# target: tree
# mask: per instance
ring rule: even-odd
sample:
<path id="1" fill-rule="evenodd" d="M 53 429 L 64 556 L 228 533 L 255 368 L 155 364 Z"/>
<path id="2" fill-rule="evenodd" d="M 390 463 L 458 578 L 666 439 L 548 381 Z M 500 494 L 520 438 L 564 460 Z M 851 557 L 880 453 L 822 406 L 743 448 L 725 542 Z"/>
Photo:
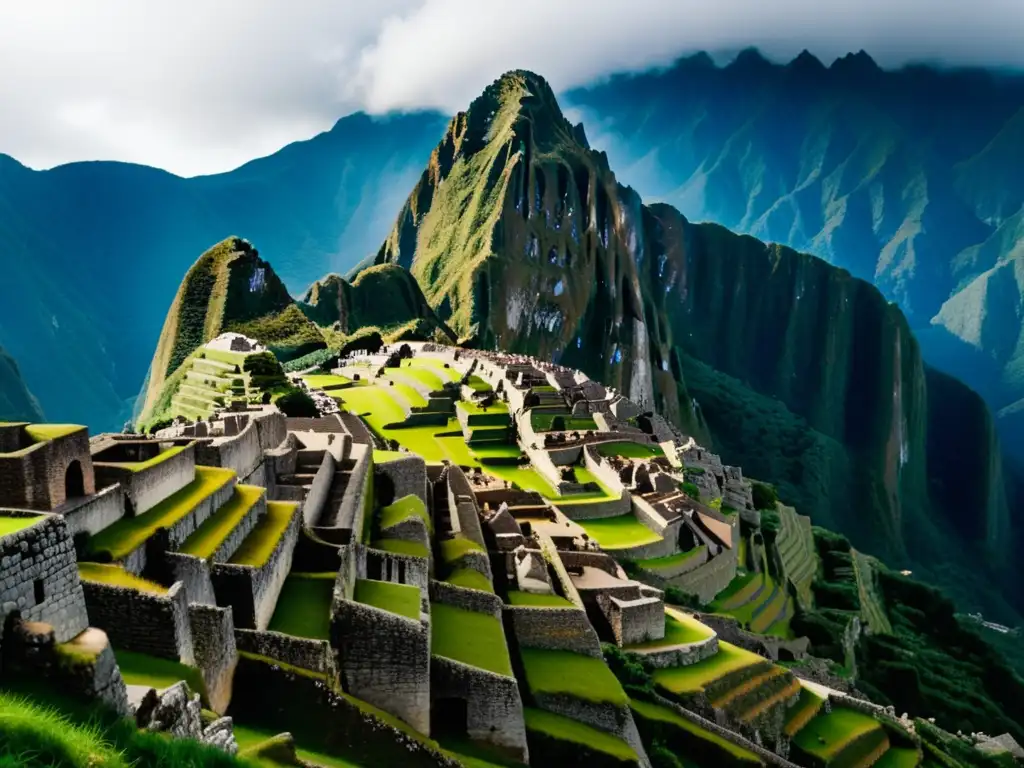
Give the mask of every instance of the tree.
<path id="1" fill-rule="evenodd" d="M 275 404 L 287 417 L 315 417 L 320 414 L 315 403 L 308 393 L 296 388 L 288 391 L 277 399 Z"/>

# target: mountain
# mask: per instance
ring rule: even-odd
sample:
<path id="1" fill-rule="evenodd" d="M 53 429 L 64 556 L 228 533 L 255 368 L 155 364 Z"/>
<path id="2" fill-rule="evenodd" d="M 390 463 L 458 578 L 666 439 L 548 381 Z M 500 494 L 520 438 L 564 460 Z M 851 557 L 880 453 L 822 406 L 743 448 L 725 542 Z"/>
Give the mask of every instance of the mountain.
<path id="1" fill-rule="evenodd" d="M 197 254 L 232 231 L 246 234 L 271 257 L 283 282 L 297 295 L 328 270 L 343 272 L 376 247 L 447 121 L 436 113 L 414 113 L 379 120 L 360 113 L 341 119 L 331 130 L 224 174 L 185 179 L 148 167 L 109 162 L 74 163 L 39 173 L 0 154 L 0 270 L 4 275 L 4 301 L 0 302 L 0 342 L 19 360 L 26 381 L 52 419 L 117 430 L 129 416 L 175 287 Z"/>
<path id="2" fill-rule="evenodd" d="M 605 153 L 590 150 L 583 127 L 566 121 L 547 82 L 530 72 L 513 72 L 499 79 L 452 121 L 373 262 L 407 267 L 419 282 L 428 301 L 465 343 L 529 354 L 578 368 L 699 436 L 708 433 L 725 460 L 780 483 L 784 497 L 823 524 L 845 532 L 858 547 L 924 573 L 965 602 L 1016 616 L 1020 598 L 1014 554 L 1022 524 L 1019 510 L 1011 511 L 1012 480 L 1004 474 L 999 444 L 984 404 L 967 387 L 927 369 L 905 316 L 872 285 L 817 258 L 707 224 L 693 224 L 668 204 L 644 205 L 637 192 L 616 182 Z M 973 458 L 951 477 L 948 473 L 965 455 Z"/>
<path id="3" fill-rule="evenodd" d="M 787 65 L 772 64 L 751 49 L 721 68 L 703 54 L 680 60 L 669 69 L 613 77 L 593 87 L 571 91 L 565 99 L 585 117 L 599 145 L 610 153 L 622 178 L 636 185 L 647 198 L 670 203 L 693 220 L 713 220 L 732 229 L 817 255 L 874 284 L 901 307 L 921 342 L 926 360 L 983 393 L 1015 454 L 1024 460 L 1020 413 L 1024 390 L 1024 282 L 1019 279 L 1024 241 L 1024 183 L 1017 171 L 1024 157 L 1024 77 L 977 70 L 940 70 L 918 65 L 885 72 L 864 52 L 843 57 L 827 67 L 806 51 Z"/>
<path id="4" fill-rule="evenodd" d="M 26 388 L 16 361 L 0 346 L 0 421 L 20 421 L 39 422 L 43 421 L 43 414 L 37 400 Z"/>

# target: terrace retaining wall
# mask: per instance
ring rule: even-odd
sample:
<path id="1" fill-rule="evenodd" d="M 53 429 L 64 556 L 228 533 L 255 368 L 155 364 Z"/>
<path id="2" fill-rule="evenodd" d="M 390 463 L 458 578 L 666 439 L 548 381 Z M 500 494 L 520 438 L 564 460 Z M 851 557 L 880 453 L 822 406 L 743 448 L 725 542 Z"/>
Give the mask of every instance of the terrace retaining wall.
<path id="1" fill-rule="evenodd" d="M 626 490 L 619 473 L 614 467 L 599 454 L 595 443 L 585 446 L 584 453 L 584 466 L 604 485 L 615 492 L 621 492 Z"/>
<path id="2" fill-rule="evenodd" d="M 665 580 L 665 584 L 677 587 L 688 593 L 696 596 L 704 603 L 710 603 L 736 576 L 738 563 L 738 553 L 736 549 L 724 549 L 718 555 L 712 558 L 698 568 L 670 579 Z"/>
<path id="3" fill-rule="evenodd" d="M 134 589 L 100 583 L 82 582 L 84 601 L 91 624 L 105 631 L 114 647 L 190 664 L 195 661 L 185 588 L 181 582 L 176 582 L 165 595 L 144 593 Z"/>
<path id="4" fill-rule="evenodd" d="M 221 543 L 210 557 L 210 562 L 227 562 L 239 548 L 244 540 L 267 512 L 266 503 L 266 496 L 263 492 L 257 500 Z"/>
<path id="5" fill-rule="evenodd" d="M 663 600 L 656 598 L 643 596 L 638 599 L 624 599 L 609 595 L 598 594 L 596 600 L 609 623 L 616 642 L 620 646 L 636 644 L 663 638 L 665 629 L 665 613 Z"/>
<path id="6" fill-rule="evenodd" d="M 691 643 L 652 649 L 624 649 L 630 654 L 641 657 L 654 668 L 658 669 L 678 667 L 692 665 L 716 655 L 719 648 L 719 637 L 713 634 L 709 638 Z"/>
<path id="7" fill-rule="evenodd" d="M 84 531 L 92 534 L 96 534 L 118 521 L 125 515 L 125 490 L 119 483 L 104 488 L 88 500 L 63 514 L 69 533 L 72 537 Z"/>
<path id="8" fill-rule="evenodd" d="M 631 511 L 631 495 L 627 492 L 623 492 L 618 498 L 602 501 L 552 503 L 555 507 L 573 521 L 589 520 L 626 515 Z"/>
<path id="9" fill-rule="evenodd" d="M 356 578 L 365 578 L 417 586 L 426 594 L 429 588 L 430 578 L 429 559 L 366 547 L 363 550 L 365 555 L 357 559 Z M 351 598 L 351 592 L 347 595 Z"/>
<path id="10" fill-rule="evenodd" d="M 232 609 L 208 605 L 192 604 L 187 608 L 193 644 L 194 660 L 202 675 L 210 708 L 220 714 L 226 711 L 231 699 L 233 677 L 238 658 L 234 632 Z"/>
<path id="11" fill-rule="evenodd" d="M 426 468 L 426 462 L 420 457 L 413 454 L 399 458 L 373 465 L 376 472 L 390 478 L 394 488 L 394 499 L 399 499 L 412 494 L 428 505 L 428 486 Z"/>
<path id="12" fill-rule="evenodd" d="M 199 443 L 196 452 L 196 463 L 205 466 L 215 466 L 234 470 L 239 478 L 247 477 L 257 470 L 263 461 L 263 455 L 257 423 L 250 419 L 240 433 L 229 437 L 219 438 L 212 442 Z"/>
<path id="13" fill-rule="evenodd" d="M 737 619 L 727 616 L 699 613 L 694 615 L 701 622 L 715 630 L 722 640 L 775 661 L 779 660 L 781 650 L 785 650 L 794 659 L 801 659 L 807 656 L 810 644 L 808 637 L 802 637 L 790 640 L 752 633 L 742 629 Z"/>
<path id="14" fill-rule="evenodd" d="M 225 485 L 218 489 L 200 502 L 188 513 L 164 530 L 164 534 L 153 537 L 160 540 L 160 544 L 168 551 L 178 551 L 184 543 L 205 521 L 230 500 L 234 493 L 235 481 L 230 479 Z"/>
<path id="15" fill-rule="evenodd" d="M 650 766 L 641 738 L 632 717 L 631 711 L 628 705 L 617 705 L 610 703 L 597 703 L 584 700 L 568 694 L 534 692 L 533 695 L 538 707 L 586 724 L 603 731 L 614 734 L 628 743 L 641 758 L 641 766 Z"/>
<path id="16" fill-rule="evenodd" d="M 273 631 L 263 631 L 244 629 L 235 629 L 234 641 L 239 651 L 250 653 L 303 669 L 309 670 L 333 678 L 335 673 L 334 654 L 328 641 L 297 637 Z"/>
<path id="17" fill-rule="evenodd" d="M 429 590 L 430 599 L 433 604 L 435 602 L 467 610 L 490 615 L 497 619 L 501 618 L 502 602 L 496 595 L 479 590 L 461 587 L 437 580 L 431 580 Z"/>
<path id="18" fill-rule="evenodd" d="M 511 618 L 512 627 L 517 641 L 521 648 L 534 648 L 548 650 L 565 650 L 597 658 L 602 658 L 601 646 L 597 634 L 583 610 L 576 608 L 564 607 L 504 606 L 504 613 Z"/>
<path id="19" fill-rule="evenodd" d="M 187 602 L 213 606 L 217 603 L 211 578 L 210 565 L 207 561 L 189 554 L 173 552 L 167 552 L 164 556 L 175 582 L 181 582 L 185 591 Z"/>
<path id="20" fill-rule="evenodd" d="M 337 462 L 330 451 L 324 451 L 323 457 L 302 504 L 302 512 L 304 523 L 308 526 L 314 526 L 319 523 L 324 513 L 324 508 L 329 497 L 335 473 L 337 469 Z"/>
<path id="21" fill-rule="evenodd" d="M 11 506 L 42 510 L 53 510 L 67 501 L 67 471 L 75 461 L 80 465 L 83 482 L 83 496 L 95 494 L 95 476 L 90 453 L 88 431 L 83 427 L 73 433 L 29 446 L 9 453 L 0 453 L 0 499 Z M 16 447 L 21 426 L 15 425 L 4 429 L 14 437 Z"/>
<path id="22" fill-rule="evenodd" d="M 116 483 L 121 484 L 127 496 L 131 499 L 136 515 L 142 514 L 191 483 L 195 478 L 196 452 L 196 444 L 192 442 L 185 446 L 182 451 L 145 469 L 136 471 L 127 466 L 98 462 L 94 463 L 97 482 L 104 486 Z"/>

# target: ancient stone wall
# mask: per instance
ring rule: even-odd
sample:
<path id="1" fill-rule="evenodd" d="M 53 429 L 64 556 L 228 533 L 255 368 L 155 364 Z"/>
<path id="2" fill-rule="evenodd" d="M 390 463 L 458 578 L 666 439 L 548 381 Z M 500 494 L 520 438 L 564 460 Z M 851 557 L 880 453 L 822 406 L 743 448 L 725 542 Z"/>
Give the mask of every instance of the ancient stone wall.
<path id="1" fill-rule="evenodd" d="M 210 707 L 214 711 L 221 713 L 226 711 L 231 699 L 233 677 L 238 658 L 231 609 L 208 605 L 192 604 L 187 607 L 193 645 L 194 663 L 201 671 Z"/>
<path id="2" fill-rule="evenodd" d="M 334 654 L 328 641 L 297 637 L 277 632 L 242 629 L 235 629 L 235 640 L 239 651 L 251 653 L 295 667 L 312 671 L 330 677 L 334 677 Z"/>
<path id="3" fill-rule="evenodd" d="M 199 443 L 196 452 L 196 463 L 205 466 L 215 466 L 234 470 L 240 478 L 247 477 L 257 470 L 263 461 L 263 454 L 257 422 L 250 420 L 239 434 L 218 439 L 211 443 Z"/>
<path id="4" fill-rule="evenodd" d="M 443 699 L 461 699 L 467 702 L 467 734 L 469 738 L 494 745 L 508 751 L 519 760 L 525 763 L 528 759 L 525 725 L 521 699 L 515 677 L 504 676 L 442 657 L 434 656 L 431 661 L 431 695 L 434 702 Z"/>
<path id="5" fill-rule="evenodd" d="M 598 453 L 596 445 L 592 444 L 586 446 L 583 452 L 585 467 L 607 488 L 616 493 L 620 493 L 625 489 L 618 471 Z"/>
<path id="6" fill-rule="evenodd" d="M 605 501 L 592 501 L 584 503 L 574 503 L 570 502 L 562 503 L 555 502 L 554 506 L 571 520 L 575 521 L 588 520 L 625 515 L 631 511 L 631 495 L 624 491 L 619 497 Z"/>
<path id="7" fill-rule="evenodd" d="M 628 743 L 641 757 L 641 764 L 647 766 L 651 765 L 646 758 L 646 753 L 628 705 L 619 706 L 609 703 L 599 703 L 589 701 L 565 694 L 534 693 L 534 698 L 538 707 L 587 724 L 599 730 L 614 734 Z"/>
<path id="8" fill-rule="evenodd" d="M 385 551 L 367 547 L 362 550 L 365 554 L 359 560 L 358 577 L 406 584 L 419 587 L 425 594 L 428 589 L 430 581 L 429 559 Z"/>
<path id="9" fill-rule="evenodd" d="M 809 639 L 805 637 L 789 640 L 751 633 L 742 629 L 737 619 L 727 616 L 699 613 L 695 615 L 701 622 L 715 630 L 722 640 L 775 661 L 779 660 L 781 650 L 785 650 L 793 660 L 805 658 L 809 649 Z"/>
<path id="10" fill-rule="evenodd" d="M 735 576 L 737 571 L 738 555 L 737 549 L 723 549 L 721 553 L 696 569 L 667 580 L 667 584 L 677 587 L 688 593 L 696 596 L 704 603 L 710 603 L 718 593 L 725 589 Z"/>
<path id="11" fill-rule="evenodd" d="M 41 510 L 53 510 L 67 501 L 69 488 L 74 477 L 80 471 L 82 487 L 80 495 L 88 496 L 95 493 L 95 480 L 87 430 L 83 427 L 69 435 L 34 444 L 10 453 L 0 454 L 0 498 L 5 504 L 13 507 Z"/>
<path id="12" fill-rule="evenodd" d="M 353 444 L 349 457 L 355 462 L 337 514 L 338 527 L 351 529 L 354 538 L 358 538 L 363 530 L 365 510 L 365 502 L 367 494 L 372 494 L 374 466 L 372 456 L 373 446 Z"/>
<path id="13" fill-rule="evenodd" d="M 339 669 L 344 690 L 396 716 L 423 733 L 430 733 L 430 631 L 428 625 L 376 608 L 347 600 L 337 602 L 332 620 L 332 640 L 338 649 Z"/>
<path id="14" fill-rule="evenodd" d="M 559 552 L 559 556 L 566 567 L 571 568 L 591 567 L 599 569 L 616 578 L 625 578 L 625 574 L 613 557 L 604 552 L 578 551 L 571 551 L 567 550 Z"/>
<path id="15" fill-rule="evenodd" d="M 447 492 L 449 509 L 457 519 L 458 528 L 464 536 L 477 543 L 481 548 L 486 549 L 486 543 L 484 538 L 480 521 L 479 512 L 472 487 L 461 468 L 452 464 L 448 469 L 447 478 Z M 489 567 L 486 575 L 490 576 Z"/>
<path id="16" fill-rule="evenodd" d="M 663 600 L 651 597 L 643 597 L 633 600 L 625 600 L 609 595 L 598 595 L 597 602 L 608 621 L 617 645 L 622 646 L 637 644 L 663 638 L 665 629 L 665 613 Z"/>
<path id="17" fill-rule="evenodd" d="M 330 451 L 324 451 L 322 460 L 306 495 L 302 508 L 303 520 L 307 526 L 313 526 L 318 524 L 325 511 L 325 506 L 329 496 L 335 473 L 337 469 L 337 464 L 334 457 Z"/>
<path id="18" fill-rule="evenodd" d="M 256 424 L 260 447 L 264 452 L 278 449 L 288 439 L 287 420 L 283 413 L 276 411 L 266 411 L 252 418 Z"/>
<path id="19" fill-rule="evenodd" d="M 392 459 L 375 465 L 375 472 L 385 475 L 391 480 L 394 488 L 394 496 L 396 500 L 408 495 L 413 495 L 421 499 L 425 505 L 428 505 L 426 463 L 422 458 L 413 454 L 400 458 Z"/>
<path id="20" fill-rule="evenodd" d="M 40 515 L 37 522 L 28 527 L 0 538 L 0 633 L 8 616 L 16 610 L 25 621 L 44 622 L 53 626 L 56 642 L 65 642 L 82 632 L 89 624 L 78 571 L 73 542 L 62 517 L 54 515 Z M 17 517 L 23 515 L 5 512 L 5 515 Z"/>
<path id="21" fill-rule="evenodd" d="M 576 608 L 570 608 L 519 606 L 505 606 L 504 611 L 511 619 L 512 626 L 517 642 L 521 648 L 535 648 L 549 650 L 565 650 L 598 658 L 602 656 L 599 638 L 583 610 Z"/>
<path id="22" fill-rule="evenodd" d="M 121 519 L 125 514 L 125 492 L 122 486 L 118 484 L 106 487 L 85 502 L 64 513 L 64 518 L 68 528 L 69 534 L 73 537 L 79 533 L 85 531 L 91 534 L 96 534 Z"/>
<path id="23" fill-rule="evenodd" d="M 129 467 L 110 463 L 95 462 L 96 481 L 103 487 L 119 482 L 132 503 L 136 515 L 144 513 L 195 480 L 196 444 L 191 442 L 177 454 L 166 458 L 146 468 L 137 471 Z"/>
<path id="24" fill-rule="evenodd" d="M 267 512 L 265 494 L 261 494 L 257 500 L 242 517 L 209 558 L 209 562 L 227 562 L 239 548 L 244 540 L 255 527 L 259 521 Z"/>
<path id="25" fill-rule="evenodd" d="M 674 537 L 670 534 L 666 533 L 669 523 L 657 510 L 657 509 L 646 500 L 638 495 L 633 495 L 631 500 L 632 502 L 632 510 L 636 518 L 643 524 L 650 529 L 666 538 L 671 538 L 674 543 L 678 538 L 678 531 L 676 531 Z M 676 526 L 680 523 L 673 521 Z"/>
<path id="26" fill-rule="evenodd" d="M 182 582 L 188 603 L 198 603 L 208 605 L 216 605 L 216 599 L 210 572 L 210 564 L 204 560 L 189 554 L 173 552 L 169 552 L 164 555 L 167 564 L 176 582 Z"/>
<path id="27" fill-rule="evenodd" d="M 185 589 L 181 582 L 176 582 L 165 595 L 155 595 L 120 586 L 89 582 L 81 582 L 90 623 L 106 632 L 115 647 L 190 664 L 194 662 L 193 647 Z"/>
<path id="28" fill-rule="evenodd" d="M 444 604 L 476 612 L 488 614 L 500 619 L 502 608 L 502 601 L 496 595 L 479 590 L 460 587 L 437 580 L 430 580 L 429 594 L 431 602 Z"/>

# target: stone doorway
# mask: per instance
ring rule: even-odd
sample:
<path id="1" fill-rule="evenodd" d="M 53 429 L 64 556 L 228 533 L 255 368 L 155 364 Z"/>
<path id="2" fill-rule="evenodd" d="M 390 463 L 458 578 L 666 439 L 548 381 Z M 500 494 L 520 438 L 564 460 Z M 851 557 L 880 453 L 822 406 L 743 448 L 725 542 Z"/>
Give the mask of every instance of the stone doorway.
<path id="1" fill-rule="evenodd" d="M 74 460 L 68 465 L 65 476 L 65 495 L 66 499 L 79 498 L 85 496 L 84 478 L 81 464 L 78 460 Z"/>
<path id="2" fill-rule="evenodd" d="M 464 738 L 468 737 L 468 703 L 466 699 L 460 698 L 441 698 L 433 700 L 431 707 L 431 737 L 435 739 L 439 737 Z"/>

